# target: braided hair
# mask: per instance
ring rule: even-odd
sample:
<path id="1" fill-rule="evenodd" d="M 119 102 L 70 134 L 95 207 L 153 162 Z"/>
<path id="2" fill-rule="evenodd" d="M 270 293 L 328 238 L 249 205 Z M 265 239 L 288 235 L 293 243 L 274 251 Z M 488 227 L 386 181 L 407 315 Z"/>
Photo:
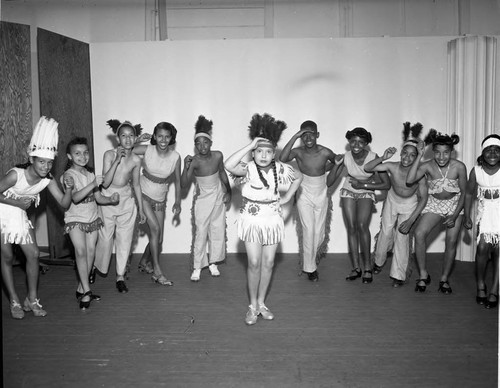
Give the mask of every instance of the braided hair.
<path id="1" fill-rule="evenodd" d="M 275 185 L 274 194 L 278 194 L 278 180 L 276 163 L 275 159 L 272 159 L 271 164 L 272 170 L 273 168 L 274 181 Z M 260 179 L 266 188 L 269 189 L 269 184 L 263 175 L 262 176 L 261 168 L 256 164 L 258 174 Z"/>

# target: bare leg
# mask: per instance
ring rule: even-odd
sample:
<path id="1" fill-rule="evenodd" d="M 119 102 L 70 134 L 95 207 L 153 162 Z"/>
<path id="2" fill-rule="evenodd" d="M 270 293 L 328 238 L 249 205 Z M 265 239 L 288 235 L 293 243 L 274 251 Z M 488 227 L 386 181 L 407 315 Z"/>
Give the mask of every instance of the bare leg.
<path id="1" fill-rule="evenodd" d="M 373 203 L 372 200 L 367 198 L 368 199 L 359 199 L 357 203 L 357 215 L 356 220 L 360 246 L 361 255 L 365 271 L 371 271 L 372 269 L 371 259 L 370 252 L 371 238 L 371 234 L 369 229 L 369 225 L 371 216 L 372 207 Z M 364 276 L 368 278 L 372 277 L 371 273 L 365 273 Z"/>
<path id="2" fill-rule="evenodd" d="M 349 254 L 351 262 L 352 269 L 360 268 L 359 260 L 358 241 L 358 234 L 356 218 L 357 218 L 356 203 L 354 199 L 348 198 L 341 198 L 341 203 L 346 225 L 348 236 L 348 240 Z"/>
<path id="3" fill-rule="evenodd" d="M 12 268 L 13 262 L 13 252 L 11 244 L 4 244 L 3 235 L 0 242 L 1 254 L 1 265 L 2 277 L 4 285 L 8 294 L 9 302 L 14 302 L 20 303 L 19 298 L 15 290 L 13 276 L 13 272 Z"/>
<path id="4" fill-rule="evenodd" d="M 457 244 L 461 228 L 462 220 L 463 216 L 459 216 L 456 220 L 454 228 L 448 228 L 446 231 L 445 248 L 443 264 L 441 279 L 442 282 L 447 282 L 450 275 L 453 267 L 457 249 Z M 446 289 L 447 287 L 443 287 Z"/>
<path id="5" fill-rule="evenodd" d="M 268 288 L 272 277 L 275 255 L 277 247 L 277 243 L 273 245 L 266 245 L 262 247 L 262 256 L 260 272 L 260 281 L 258 290 L 257 301 L 259 305 L 264 303 L 267 293 Z"/>
<path id="6" fill-rule="evenodd" d="M 260 243 L 250 242 L 245 242 L 245 246 L 246 248 L 248 261 L 247 268 L 247 283 L 250 301 L 250 305 L 257 309 L 258 305 L 257 299 L 259 290 L 259 286 L 261 279 L 261 267 L 263 251 L 263 247 Z"/>
<path id="7" fill-rule="evenodd" d="M 145 214 L 147 218 L 147 222 L 149 229 L 148 238 L 149 236 L 149 243 L 146 249 L 150 248 L 149 249 L 151 259 L 153 263 L 153 267 L 155 275 L 159 276 L 162 274 L 161 269 L 159 265 L 159 254 L 158 250 L 159 246 L 159 232 L 160 230 L 156 216 L 151 206 L 147 201 L 143 200 L 143 209 Z"/>
<path id="8" fill-rule="evenodd" d="M 491 245 L 485 242 L 482 235 L 477 246 L 476 252 L 475 263 L 475 271 L 477 291 L 478 303 L 481 303 L 481 299 L 487 297 L 487 291 L 485 281 L 486 270 L 490 253 Z"/>
<path id="9" fill-rule="evenodd" d="M 77 227 L 74 227 L 69 233 L 75 252 L 75 259 L 78 273 L 79 277 L 79 283 L 77 289 L 78 292 L 83 293 L 90 291 L 90 288 L 88 278 L 87 250 L 87 248 L 85 232 L 81 230 Z M 86 296 L 84 301 L 89 301 L 91 297 Z"/>
<path id="10" fill-rule="evenodd" d="M 492 302 L 498 301 L 499 285 L 499 246 L 497 245 L 491 249 L 494 251 L 492 252 L 493 270 L 493 281 L 491 289 L 490 295 L 488 298 L 489 301 Z M 491 294 L 495 295 L 497 295 L 492 297 Z"/>
<path id="11" fill-rule="evenodd" d="M 26 268 L 28 288 L 28 297 L 31 302 L 34 302 L 37 297 L 37 293 L 39 273 L 39 249 L 35 242 L 36 240 L 34 233 L 32 229 L 30 229 L 30 234 L 34 243 L 30 244 L 21 245 L 21 249 L 22 249 L 25 255 L 26 259 Z"/>
<path id="12" fill-rule="evenodd" d="M 428 235 L 437 224 L 442 220 L 442 216 L 432 213 L 424 213 L 421 217 L 415 229 L 414 235 L 415 239 L 415 252 L 420 275 L 418 279 L 427 279 L 428 275 L 426 267 L 426 239 Z M 425 286 L 425 282 L 423 280 L 416 283 L 421 286 Z"/>

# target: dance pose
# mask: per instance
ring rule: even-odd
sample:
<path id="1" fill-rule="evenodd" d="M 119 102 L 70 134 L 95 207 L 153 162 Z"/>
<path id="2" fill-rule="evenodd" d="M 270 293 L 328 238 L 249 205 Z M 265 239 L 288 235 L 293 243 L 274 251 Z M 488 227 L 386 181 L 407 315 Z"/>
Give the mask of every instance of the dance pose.
<path id="1" fill-rule="evenodd" d="M 242 195 L 242 202 L 238 224 L 238 236 L 245 244 L 248 260 L 247 279 L 250 304 L 245 320 L 246 325 L 256 324 L 259 315 L 268 320 L 274 319 L 274 315 L 264 304 L 273 269 L 276 250 L 279 243 L 284 237 L 284 224 L 281 205 L 291 200 L 299 186 L 302 179 L 301 172 L 295 171 L 290 165 L 275 161 L 275 152 L 278 141 L 282 132 L 287 126 L 284 122 L 275 120 L 272 116 L 255 114 L 252 118 L 249 128 L 251 143 L 236 152 L 226 160 L 225 167 L 232 174 L 237 177 L 235 182 L 241 185 Z M 241 163 L 250 151 L 253 159 L 247 163 Z M 284 195 L 280 196 L 281 190 L 286 191 Z"/>
<path id="2" fill-rule="evenodd" d="M 129 292 L 125 280 L 126 267 L 131 247 L 137 214 L 139 211 L 140 223 L 144 223 L 146 219 L 143 210 L 142 194 L 140 184 L 140 175 L 141 159 L 132 152 L 136 138 L 141 129 L 140 125 L 134 126 L 128 121 L 121 123 L 117 120 L 108 120 L 108 124 L 116 135 L 119 145 L 116 149 L 106 151 L 103 158 L 103 174 L 102 193 L 107 196 L 112 196 L 114 192 L 118 192 L 120 199 L 119 204 L 115 206 L 102 206 L 101 209 L 104 225 L 99 231 L 99 236 L 96 251 L 96 256 L 93 269 L 91 271 L 89 280 L 91 284 L 95 281 L 96 268 L 101 274 L 107 274 L 109 267 L 113 245 L 115 245 L 116 261 L 116 287 L 119 293 Z M 137 200 L 137 205 L 132 195 L 131 180 L 132 182 L 133 190 Z"/>
<path id="3" fill-rule="evenodd" d="M 499 272 L 500 212 L 500 135 L 493 134 L 486 137 L 482 142 L 482 154 L 477 158 L 478 165 L 472 168 L 467 185 L 464 213 L 464 226 L 468 229 L 472 228 L 471 211 L 473 199 L 477 192 L 478 208 L 476 222 L 478 228 L 476 258 L 475 257 L 477 290 L 476 302 L 483 305 L 487 308 L 494 308 L 498 306 Z M 490 292 L 488 295 L 485 278 L 488 262 L 491 257 L 493 264 L 493 280 Z"/>
<path id="4" fill-rule="evenodd" d="M 438 290 L 445 294 L 452 294 L 452 289 L 449 283 L 449 277 L 451 273 L 456 253 L 456 246 L 461 227 L 467 177 L 466 167 L 462 162 L 451 157 L 455 145 L 459 143 L 459 138 L 456 134 L 448 135 L 438 133 L 435 129 L 431 129 L 425 140 L 425 144 L 432 144 L 433 159 L 421 163 L 425 148 L 424 142 L 419 144 L 417 160 L 411 167 L 406 181 L 409 186 L 425 177 L 428 185 L 428 200 L 421 217 L 414 231 L 415 239 L 415 251 L 420 275 L 415 288 L 415 292 L 425 292 L 426 286 L 430 284 L 431 278 L 426 269 L 426 239 L 430 232 L 439 224 L 446 227 L 445 249 L 442 272 Z"/>
<path id="5" fill-rule="evenodd" d="M 406 178 L 410 168 L 417 158 L 417 147 L 422 129 L 422 125 L 418 123 L 412 126 L 408 121 L 404 125 L 403 138 L 404 142 L 400 154 L 401 160 L 397 162 L 384 162 L 392 157 L 397 152 L 396 148 L 391 147 L 386 150 L 382 157 L 378 157 L 366 164 L 364 168 L 366 172 L 388 172 L 391 186 L 384 204 L 381 217 L 381 228 L 377 239 L 374 257 L 374 274 L 380 273 L 386 261 L 388 252 L 393 242 L 393 255 L 390 272 L 390 277 L 393 281 L 393 287 L 400 287 L 405 283 L 410 253 L 410 240 L 409 233 L 412 226 L 415 222 L 426 204 L 428 195 L 425 180 L 421 180 L 417 183 L 409 186 L 406 183 Z"/>
<path id="6" fill-rule="evenodd" d="M 346 280 L 354 280 L 362 276 L 362 283 L 371 283 L 373 279 L 372 263 L 370 257 L 370 250 L 371 236 L 369 227 L 373 204 L 375 200 L 374 190 L 386 190 L 390 188 L 390 183 L 386 173 L 368 173 L 363 169 L 366 164 L 379 156 L 367 149 L 368 145 L 372 140 L 372 136 L 366 129 L 358 127 L 346 133 L 350 149 L 340 161 L 336 161 L 327 178 L 327 185 L 331 186 L 341 173 L 343 169 L 347 170 L 348 175 L 340 192 L 342 211 L 347 224 L 349 253 L 352 269 Z M 360 253 L 363 271 L 360 267 Z"/>
<path id="7" fill-rule="evenodd" d="M 64 232 L 69 234 L 74 248 L 76 265 L 79 279 L 76 294 L 79 305 L 82 310 L 89 308 L 92 300 L 100 300 L 100 296 L 92 293 L 89 284 L 89 275 L 94 262 L 98 231 L 104 224 L 98 213 L 97 202 L 101 205 L 115 205 L 119 203 L 119 196 L 116 192 L 110 197 L 103 196 L 98 189 L 98 183 L 92 169 L 88 166 L 89 158 L 89 148 L 86 138 L 76 137 L 69 142 L 66 149 L 68 164 L 65 172 L 61 178 L 61 182 L 71 176 L 74 182 L 74 188 L 72 192 L 72 203 L 70 207 L 65 213 L 64 219 L 65 223 Z"/>
<path id="8" fill-rule="evenodd" d="M 297 193 L 297 207 L 302 233 L 302 255 L 301 260 L 303 272 L 307 273 L 310 281 L 319 281 L 317 267 L 320 258 L 318 250 L 325 239 L 326 223 L 328 204 L 326 178 L 326 166 L 328 161 L 334 164 L 336 155 L 330 149 L 318 144 L 317 139 L 319 135 L 316 122 L 306 121 L 301 124 L 300 129 L 287 143 L 280 154 L 280 161 L 285 163 L 296 160 L 303 179 Z M 303 146 L 292 148 L 298 139 L 302 140 Z"/>
<path id="9" fill-rule="evenodd" d="M 175 217 L 181 213 L 180 156 L 171 146 L 176 143 L 177 130 L 173 125 L 167 122 L 161 122 L 156 125 L 152 136 L 141 137 L 141 139 L 150 139 L 151 144 L 135 146 L 133 152 L 139 155 L 144 155 L 142 164 L 143 168 L 140 180 L 142 192 L 143 207 L 149 229 L 149 240 L 138 266 L 139 271 L 152 274 L 152 280 L 159 285 L 172 286 L 173 282 L 167 279 L 163 273 L 159 261 L 163 239 L 163 235 L 167 195 L 172 177 L 175 187 L 175 201 L 171 209 Z"/>
<path id="10" fill-rule="evenodd" d="M 72 177 L 65 177 L 63 183 L 67 191 L 63 194 L 57 183 L 50 174 L 54 159 L 57 154 L 58 136 L 58 123 L 54 120 L 42 116 L 36 126 L 28 148 L 29 161 L 27 164 L 10 169 L 0 180 L 0 237 L 2 278 L 9 299 L 11 316 L 15 319 L 24 319 L 24 312 L 32 311 L 35 317 L 47 316 L 47 312 L 43 309 L 38 296 L 39 250 L 36 240 L 34 230 L 26 211 L 34 203 L 37 207 L 39 203 L 39 193 L 46 187 L 58 203 L 65 209 L 69 208 L 71 201 L 71 195 L 74 184 Z M 26 269 L 28 292 L 22 306 L 14 285 L 12 266 L 14 258 L 12 244 L 19 244 L 26 258 Z"/>
<path id="11" fill-rule="evenodd" d="M 197 154 L 193 156 L 188 155 L 185 159 L 181 180 L 183 188 L 189 187 L 193 175 L 196 181 L 196 189 L 194 197 L 193 214 L 195 232 L 192 246 L 193 270 L 190 281 L 199 281 L 202 268 L 208 266 L 211 275 L 217 277 L 220 273 L 217 264 L 225 259 L 226 249 L 226 206 L 231 202 L 231 189 L 227 175 L 224 168 L 223 155 L 220 151 L 211 150 L 212 142 L 212 129 L 213 123 L 200 114 L 195 126 L 195 134 L 194 141 Z M 209 252 L 207 258 L 207 245 Z"/>

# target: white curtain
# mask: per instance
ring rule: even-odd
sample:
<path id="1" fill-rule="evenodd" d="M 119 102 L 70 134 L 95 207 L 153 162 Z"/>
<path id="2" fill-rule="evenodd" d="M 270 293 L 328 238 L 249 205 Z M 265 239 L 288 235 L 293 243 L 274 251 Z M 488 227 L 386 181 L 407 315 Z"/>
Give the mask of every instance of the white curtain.
<path id="1" fill-rule="evenodd" d="M 460 142 L 456 148 L 457 158 L 465 163 L 468 175 L 474 165 L 477 157 L 480 153 L 480 144 L 483 138 L 499 129 L 498 120 L 495 116 L 497 57 L 496 49 L 498 40 L 494 37 L 480 36 L 465 36 L 448 42 L 448 76 L 447 99 L 447 133 L 457 133 L 460 137 Z M 476 235 L 475 227 L 470 231 L 463 229 L 458 246 L 456 259 L 463 261 L 475 261 Z M 475 216 L 475 210 L 471 215 Z"/>

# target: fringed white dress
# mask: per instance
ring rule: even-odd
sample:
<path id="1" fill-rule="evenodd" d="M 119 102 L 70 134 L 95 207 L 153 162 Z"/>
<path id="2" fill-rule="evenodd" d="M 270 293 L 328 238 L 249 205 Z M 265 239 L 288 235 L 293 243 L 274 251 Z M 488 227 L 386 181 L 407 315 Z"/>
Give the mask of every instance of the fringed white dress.
<path id="1" fill-rule="evenodd" d="M 0 232 L 5 244 L 9 243 L 22 244 L 29 244 L 34 243 L 29 232 L 33 227 L 27 215 L 26 211 L 18 207 L 10 205 L 4 203 L 0 203 Z M 39 193 L 50 184 L 51 179 L 47 178 L 43 178 L 36 185 L 29 185 L 26 179 L 25 172 L 26 170 L 22 168 L 13 168 L 7 172 L 14 171 L 17 173 L 17 180 L 15 185 L 11 187 L 3 193 L 8 198 L 18 199 L 26 197 L 31 198 L 37 207 L 39 203 Z"/>
<path id="2" fill-rule="evenodd" d="M 250 161 L 247 165 L 247 172 L 246 176 L 236 178 L 234 183 L 242 185 L 242 204 L 240 210 L 240 216 L 237 222 L 238 232 L 238 236 L 242 241 L 249 242 L 257 242 L 263 245 L 272 245 L 281 242 L 284 237 L 284 224 L 281 207 L 279 202 L 280 198 L 279 191 L 287 190 L 294 179 L 294 169 L 289 165 L 278 162 L 275 163 L 278 188 L 275 193 L 276 184 L 273 167 L 267 173 L 261 169 L 262 175 L 269 185 L 266 187 L 260 178 L 255 161 Z"/>
<path id="3" fill-rule="evenodd" d="M 500 170 L 492 175 L 486 173 L 481 166 L 475 166 L 476 181 L 478 185 L 478 211 L 476 219 L 476 222 L 478 226 L 478 242 L 482 235 L 485 242 L 495 245 L 499 244 L 500 234 Z"/>

